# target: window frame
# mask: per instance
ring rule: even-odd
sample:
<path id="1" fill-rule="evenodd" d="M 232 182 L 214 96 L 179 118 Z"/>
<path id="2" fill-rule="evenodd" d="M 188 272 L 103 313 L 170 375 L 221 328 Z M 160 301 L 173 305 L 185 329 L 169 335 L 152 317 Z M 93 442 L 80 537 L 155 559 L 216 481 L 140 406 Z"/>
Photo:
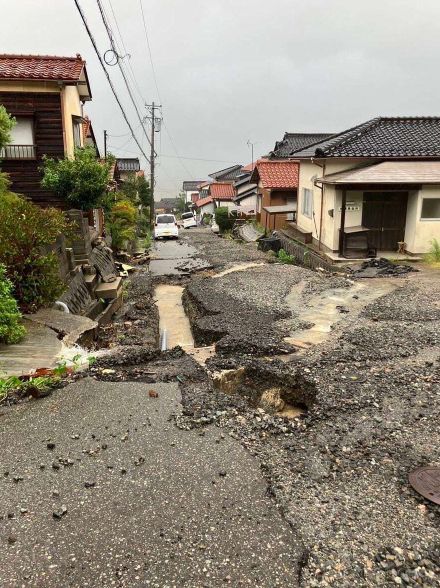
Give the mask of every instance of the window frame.
<path id="1" fill-rule="evenodd" d="M 440 206 L 440 196 L 436 197 L 431 197 L 433 198 L 427 197 L 422 197 L 421 209 L 420 210 L 420 221 L 423 222 L 436 222 L 440 221 L 440 216 L 436 217 L 424 217 L 423 214 L 423 207 L 425 200 L 435 200 L 439 201 L 439 208 Z"/>
<path id="2" fill-rule="evenodd" d="M 302 198 L 301 203 L 301 214 L 308 218 L 312 220 L 313 216 L 314 194 L 312 189 L 308 188 L 303 188 Z M 308 198 L 310 198 L 309 204 L 307 207 L 306 205 Z"/>
<path id="3" fill-rule="evenodd" d="M 76 115 L 72 115 L 72 127 L 73 141 L 74 149 L 83 147 L 83 142 L 82 138 L 83 128 L 82 129 L 83 118 L 79 116 Z M 79 140 L 79 144 L 76 143 L 76 131 L 77 127 L 79 129 L 78 136 Z"/>

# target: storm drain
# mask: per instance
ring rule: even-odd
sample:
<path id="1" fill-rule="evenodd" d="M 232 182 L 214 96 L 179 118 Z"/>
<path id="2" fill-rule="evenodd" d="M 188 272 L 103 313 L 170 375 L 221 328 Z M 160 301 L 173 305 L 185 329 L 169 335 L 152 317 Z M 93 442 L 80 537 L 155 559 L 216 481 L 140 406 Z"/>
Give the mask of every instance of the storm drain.
<path id="1" fill-rule="evenodd" d="M 425 498 L 434 503 L 440 505 L 440 467 L 427 466 L 416 469 L 409 474 L 409 481 L 412 487 L 421 495 Z"/>

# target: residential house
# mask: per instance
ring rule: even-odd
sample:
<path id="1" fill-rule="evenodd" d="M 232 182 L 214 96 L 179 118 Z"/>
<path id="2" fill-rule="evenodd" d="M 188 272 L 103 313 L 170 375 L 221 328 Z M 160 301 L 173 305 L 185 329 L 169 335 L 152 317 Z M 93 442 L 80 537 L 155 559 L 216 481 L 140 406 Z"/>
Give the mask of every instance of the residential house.
<path id="1" fill-rule="evenodd" d="M 329 138 L 334 135 L 331 133 L 296 133 L 286 132 L 282 140 L 276 142 L 273 151 L 270 151 L 269 158 L 274 159 L 278 159 L 289 158 L 292 152 L 318 142 Z"/>
<path id="2" fill-rule="evenodd" d="M 12 141 L 0 154 L 2 161 L 2 170 L 9 174 L 12 184 L 12 190 L 25 195 L 41 206 L 53 205 L 62 208 L 67 207 L 55 194 L 41 187 L 41 170 L 43 155 L 56 158 L 73 157 L 75 148 L 84 146 L 87 142 L 83 125 L 84 121 L 83 104 L 92 98 L 85 62 L 80 55 L 69 57 L 26 55 L 9 55 L 1 54 L 0 59 L 0 104 L 4 105 L 7 111 L 16 118 L 16 124 L 12 132 Z"/>
<path id="3" fill-rule="evenodd" d="M 290 225 L 300 239 L 308 240 L 331 257 L 346 256 L 352 257 L 384 252 L 406 251 L 411 254 L 420 254 L 429 251 L 431 239 L 440 239 L 440 117 L 378 117 L 303 149 L 292 151 L 289 156 L 300 162 L 298 193 L 298 209 L 296 221 Z"/>
<path id="4" fill-rule="evenodd" d="M 294 160 L 258 160 L 251 177 L 252 182 L 257 184 L 257 218 L 264 227 L 268 230 L 277 230 L 283 228 L 287 220 L 293 221 L 296 217 L 297 203 L 297 192 L 299 176 L 299 163 Z"/>
<path id="5" fill-rule="evenodd" d="M 99 159 L 100 155 L 99 148 L 94 132 L 91 120 L 86 114 L 83 119 L 83 146 L 90 146 L 94 148 L 96 152 L 96 155 Z"/>
<path id="6" fill-rule="evenodd" d="M 168 213 L 173 214 L 177 212 L 179 208 L 179 198 L 162 198 L 161 200 L 155 203 L 155 214 L 161 214 Z"/>
<path id="7" fill-rule="evenodd" d="M 233 182 L 239 176 L 243 166 L 239 164 L 234 165 L 222 170 L 209 174 L 209 177 L 213 179 L 216 182 Z"/>
<path id="8" fill-rule="evenodd" d="M 140 162 L 138 158 L 117 158 L 117 164 L 119 171 L 121 181 L 125 181 L 129 179 L 137 176 L 141 173 Z"/>
<path id="9" fill-rule="evenodd" d="M 196 210 L 200 216 L 207 214 L 214 214 L 216 208 L 222 206 L 231 209 L 235 207 L 234 198 L 236 194 L 234 186 L 232 182 L 213 182 L 205 187 L 208 195 L 205 195 L 195 203 Z"/>
<path id="10" fill-rule="evenodd" d="M 255 215 L 257 211 L 258 198 L 257 197 L 257 183 L 252 180 L 252 173 L 255 167 L 255 162 L 242 167 L 240 173 L 234 182 L 234 186 L 236 193 L 234 201 L 238 211 L 242 210 L 245 214 L 251 214 Z"/>
<path id="11" fill-rule="evenodd" d="M 189 181 L 184 181 L 182 186 L 182 190 L 185 195 L 185 203 L 191 204 L 193 201 L 193 194 L 198 193 L 199 189 L 199 185 L 204 183 L 204 180 L 193 180 Z"/>

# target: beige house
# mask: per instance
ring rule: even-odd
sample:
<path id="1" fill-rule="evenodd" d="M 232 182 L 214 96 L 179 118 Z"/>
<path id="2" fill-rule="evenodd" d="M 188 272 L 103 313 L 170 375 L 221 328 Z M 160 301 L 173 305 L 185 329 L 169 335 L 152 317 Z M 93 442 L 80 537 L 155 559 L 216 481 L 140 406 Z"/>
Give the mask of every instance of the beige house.
<path id="1" fill-rule="evenodd" d="M 302 149 L 290 153 L 290 158 L 301 161 L 298 188 L 298 206 L 296 222 L 289 225 L 298 239 L 312 244 L 333 258 L 342 257 L 365 257 L 369 255 L 395 253 L 399 251 L 415 255 L 428 252 L 432 239 L 440 239 L 440 117 L 376 118 L 375 119 Z"/>

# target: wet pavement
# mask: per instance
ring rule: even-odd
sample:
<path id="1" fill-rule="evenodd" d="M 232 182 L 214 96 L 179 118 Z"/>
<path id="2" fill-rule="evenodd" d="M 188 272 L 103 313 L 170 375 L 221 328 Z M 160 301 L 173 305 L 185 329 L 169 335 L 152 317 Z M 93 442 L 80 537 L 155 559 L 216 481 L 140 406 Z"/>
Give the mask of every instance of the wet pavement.
<path id="1" fill-rule="evenodd" d="M 210 587 L 251 585 L 263 588 L 297 585 L 294 535 L 266 492 L 258 461 L 247 453 L 238 442 L 214 426 L 198 431 L 183 431 L 174 426 L 173 419 L 181 410 L 178 384 L 110 383 L 84 379 L 38 402 L 4 411 L 1 417 L 0 538 L 2 545 L 0 586 L 88 587 Z"/>
<path id="2" fill-rule="evenodd" d="M 154 246 L 151 253 L 150 270 L 153 276 L 165 276 L 180 275 L 202 269 L 209 268 L 210 264 L 202 260 L 198 255 L 197 249 L 190 245 L 180 236 L 178 240 L 158 240 L 154 242 Z M 180 233 L 183 233 L 181 228 Z"/>

